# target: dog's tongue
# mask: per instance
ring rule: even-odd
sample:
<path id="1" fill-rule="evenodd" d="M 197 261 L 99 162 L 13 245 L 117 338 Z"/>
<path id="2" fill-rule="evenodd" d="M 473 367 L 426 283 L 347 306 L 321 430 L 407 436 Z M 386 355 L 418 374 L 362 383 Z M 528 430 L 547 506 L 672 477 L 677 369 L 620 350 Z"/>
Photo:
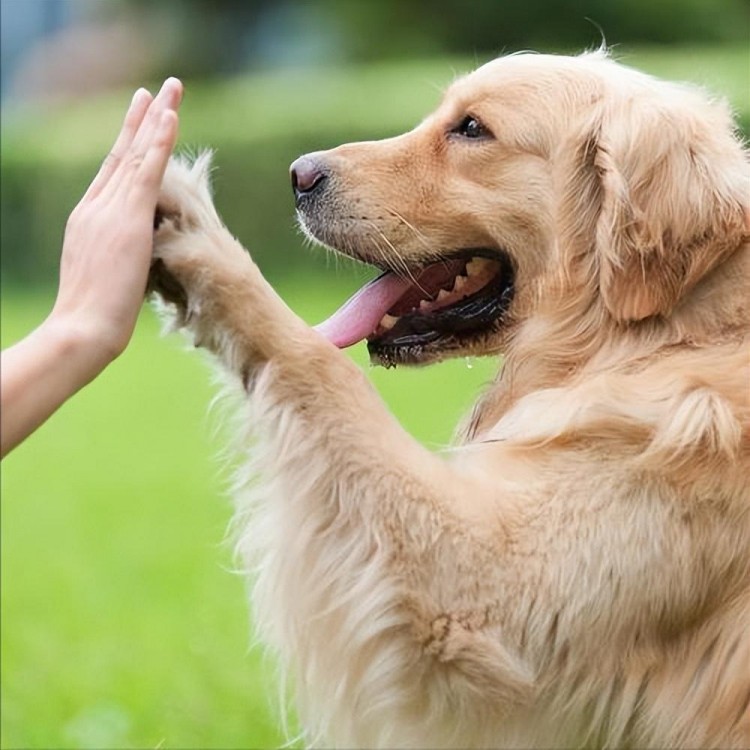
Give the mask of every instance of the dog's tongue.
<path id="1" fill-rule="evenodd" d="M 329 318 L 314 328 L 338 348 L 345 348 L 362 340 L 375 331 L 381 319 L 410 286 L 410 282 L 392 273 L 387 271 L 360 289 Z"/>

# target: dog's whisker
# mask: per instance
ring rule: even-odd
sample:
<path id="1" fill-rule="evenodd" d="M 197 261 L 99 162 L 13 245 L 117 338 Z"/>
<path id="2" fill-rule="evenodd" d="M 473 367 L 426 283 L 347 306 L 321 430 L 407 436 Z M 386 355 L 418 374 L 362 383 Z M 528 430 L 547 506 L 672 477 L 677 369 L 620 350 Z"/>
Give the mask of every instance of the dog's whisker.
<path id="1" fill-rule="evenodd" d="M 390 250 L 392 255 L 387 254 L 379 243 L 376 243 L 381 259 L 387 267 L 391 268 L 396 274 L 407 280 L 422 291 L 426 293 L 418 283 L 412 271 L 406 261 L 393 244 L 375 222 L 367 220 L 368 225 L 375 231 L 377 235 L 386 245 Z"/>
<path id="2" fill-rule="evenodd" d="M 399 212 L 388 206 L 386 210 L 396 218 L 405 226 L 412 231 L 415 237 L 422 245 L 426 250 L 432 254 L 436 254 L 434 250 L 428 242 L 423 233 L 410 222 Z"/>
<path id="3" fill-rule="evenodd" d="M 411 268 L 401 254 L 394 245 L 378 226 L 372 223 L 374 229 L 386 244 L 394 256 L 386 258 L 384 255 L 384 260 L 392 261 L 388 265 L 392 267 L 391 263 L 395 260 L 403 271 L 400 275 L 407 280 L 425 296 L 430 297 L 430 293 L 419 283 Z"/>

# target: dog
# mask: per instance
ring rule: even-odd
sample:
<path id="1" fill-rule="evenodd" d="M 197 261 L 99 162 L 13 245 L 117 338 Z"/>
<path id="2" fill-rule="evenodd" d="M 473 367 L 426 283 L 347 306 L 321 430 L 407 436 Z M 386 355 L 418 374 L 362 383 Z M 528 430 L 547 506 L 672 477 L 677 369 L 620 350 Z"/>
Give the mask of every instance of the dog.
<path id="1" fill-rule="evenodd" d="M 277 296 L 213 207 L 209 183 L 210 156 L 174 160 L 166 174 L 157 213 L 150 287 L 200 346 L 215 354 L 242 395 L 241 466 L 235 488 L 237 549 L 250 578 L 260 638 L 277 651 L 307 744 L 335 747 L 542 747 L 737 748 L 750 746 L 750 169 L 727 106 L 690 85 L 664 82 L 620 64 L 601 51 L 571 57 L 523 53 L 493 60 L 450 85 L 437 110 L 406 135 L 304 155 L 292 164 L 291 177 L 300 225 L 313 240 L 376 267 L 382 273 L 315 330 L 304 323 Z M 455 356 L 503 354 L 503 366 L 463 423 L 454 445 L 436 455 L 413 440 L 389 413 L 361 371 L 339 349 L 365 338 L 372 360 L 383 365 L 420 365 Z"/>

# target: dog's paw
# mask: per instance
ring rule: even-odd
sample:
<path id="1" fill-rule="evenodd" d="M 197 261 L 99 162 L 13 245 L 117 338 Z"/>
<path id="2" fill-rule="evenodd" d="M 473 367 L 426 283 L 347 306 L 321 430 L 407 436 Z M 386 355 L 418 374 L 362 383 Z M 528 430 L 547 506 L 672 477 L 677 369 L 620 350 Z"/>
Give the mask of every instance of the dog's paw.
<path id="1" fill-rule="evenodd" d="M 169 162 L 163 180 L 154 218 L 155 244 L 155 255 L 177 233 L 186 233 L 221 228 L 222 223 L 214 207 L 210 182 L 211 164 L 213 153 L 209 150 L 205 150 L 192 160 L 185 156 L 173 156 Z"/>
<path id="2" fill-rule="evenodd" d="M 223 226 L 213 204 L 210 180 L 212 151 L 205 151 L 192 160 L 184 156 L 175 156 L 171 158 L 165 173 L 154 217 L 154 237 L 153 256 L 148 283 L 148 292 L 152 292 L 176 306 L 178 313 L 183 317 L 189 307 L 189 289 L 191 277 L 198 268 L 206 268 L 218 260 L 207 245 L 199 239 L 210 233 L 222 230 Z"/>

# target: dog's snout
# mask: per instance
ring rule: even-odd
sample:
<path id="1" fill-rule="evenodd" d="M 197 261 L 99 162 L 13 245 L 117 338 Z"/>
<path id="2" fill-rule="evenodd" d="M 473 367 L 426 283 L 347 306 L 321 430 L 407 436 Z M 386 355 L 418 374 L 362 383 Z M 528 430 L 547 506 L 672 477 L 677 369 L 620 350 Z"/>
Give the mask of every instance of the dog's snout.
<path id="1" fill-rule="evenodd" d="M 323 183 L 327 176 L 325 170 L 319 161 L 308 156 L 302 156 L 292 163 L 290 169 L 290 173 L 292 185 L 295 195 L 298 199 L 303 195 L 311 193 Z"/>

